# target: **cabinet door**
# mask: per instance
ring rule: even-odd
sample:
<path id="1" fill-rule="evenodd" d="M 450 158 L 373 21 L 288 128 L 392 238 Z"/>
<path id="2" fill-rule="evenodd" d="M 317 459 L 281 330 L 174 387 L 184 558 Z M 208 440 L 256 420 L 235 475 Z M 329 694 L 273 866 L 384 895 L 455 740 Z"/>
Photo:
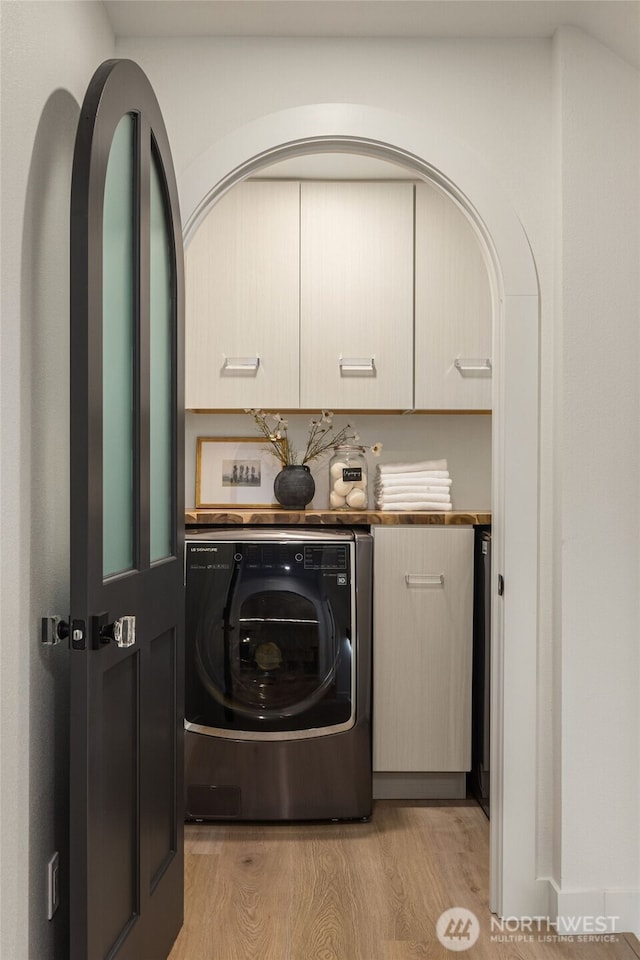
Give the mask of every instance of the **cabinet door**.
<path id="1" fill-rule="evenodd" d="M 232 188 L 212 209 L 195 234 L 186 252 L 186 406 L 192 408 L 298 407 L 299 403 L 299 186 L 296 182 L 244 182 Z"/>
<path id="2" fill-rule="evenodd" d="M 427 183 L 416 185 L 416 242 L 415 337 L 415 405 L 417 409 L 491 409 L 491 372 L 487 365 L 492 355 L 492 305 L 490 283 L 479 240 L 468 220 L 452 200 Z"/>
<path id="3" fill-rule="evenodd" d="M 431 772 L 464 771 L 470 768 L 473 571 L 473 527 L 394 528 L 377 526 L 374 531 L 374 650 L 373 771 L 412 771 Z"/>
<path id="4" fill-rule="evenodd" d="M 303 183 L 301 187 L 301 406 L 306 408 L 377 409 L 409 409 L 413 403 L 413 183 L 320 183 Z"/>

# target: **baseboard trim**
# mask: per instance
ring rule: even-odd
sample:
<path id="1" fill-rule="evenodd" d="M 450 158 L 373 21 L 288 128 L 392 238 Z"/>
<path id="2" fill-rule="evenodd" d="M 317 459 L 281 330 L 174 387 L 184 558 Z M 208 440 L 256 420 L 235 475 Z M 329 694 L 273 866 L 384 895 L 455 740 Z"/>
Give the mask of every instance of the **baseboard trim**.
<path id="1" fill-rule="evenodd" d="M 552 878 L 548 878 L 550 918 L 557 921 L 557 933 L 564 935 L 593 935 L 609 933 L 631 933 L 640 938 L 640 889 L 567 890 L 559 888 L 557 884 Z"/>
<path id="2" fill-rule="evenodd" d="M 466 795 L 466 772 L 431 773 L 395 772 L 373 773 L 373 799 L 464 799 Z"/>

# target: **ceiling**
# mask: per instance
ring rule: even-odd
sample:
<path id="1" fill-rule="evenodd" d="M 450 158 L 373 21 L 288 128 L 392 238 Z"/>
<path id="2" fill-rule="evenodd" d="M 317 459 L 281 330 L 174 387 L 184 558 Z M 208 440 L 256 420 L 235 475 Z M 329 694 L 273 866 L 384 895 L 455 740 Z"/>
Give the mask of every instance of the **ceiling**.
<path id="1" fill-rule="evenodd" d="M 102 0 L 116 37 L 212 36 L 396 38 L 549 38 L 561 24 L 582 28 L 629 62 L 640 68 L 640 0 Z"/>

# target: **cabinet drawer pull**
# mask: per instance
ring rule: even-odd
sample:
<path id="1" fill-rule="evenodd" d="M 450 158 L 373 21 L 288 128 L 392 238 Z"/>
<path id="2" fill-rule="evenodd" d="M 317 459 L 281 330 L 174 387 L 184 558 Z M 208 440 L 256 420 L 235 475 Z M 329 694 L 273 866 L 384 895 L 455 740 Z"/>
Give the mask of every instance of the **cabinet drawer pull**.
<path id="1" fill-rule="evenodd" d="M 222 369 L 223 373 L 241 373 L 251 375 L 256 375 L 260 364 L 260 359 L 257 355 L 256 357 L 225 357 Z"/>
<path id="2" fill-rule="evenodd" d="M 487 376 L 491 376 L 492 368 L 492 362 L 490 358 L 482 359 L 455 358 L 454 365 L 463 377 L 467 374 L 483 374 Z"/>
<path id="3" fill-rule="evenodd" d="M 445 580 L 444 574 L 405 574 L 405 582 L 407 587 L 420 586 L 444 586 Z"/>
<path id="4" fill-rule="evenodd" d="M 356 376 L 360 375 L 375 376 L 376 370 L 374 357 L 366 358 L 345 358 L 340 355 L 339 358 L 340 376 Z"/>

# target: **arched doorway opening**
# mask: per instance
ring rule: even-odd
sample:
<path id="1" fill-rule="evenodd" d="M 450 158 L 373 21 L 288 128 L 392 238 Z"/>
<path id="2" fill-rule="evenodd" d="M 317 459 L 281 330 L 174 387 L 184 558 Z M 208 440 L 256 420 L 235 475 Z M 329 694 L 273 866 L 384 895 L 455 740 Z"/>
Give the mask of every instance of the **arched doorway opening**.
<path id="1" fill-rule="evenodd" d="M 537 878 L 536 803 L 537 690 L 535 685 L 537 640 L 539 409 L 539 294 L 534 260 L 524 231 L 512 207 L 467 148 L 394 113 L 352 104 L 314 104 L 273 113 L 246 125 L 211 146 L 185 169 L 179 179 L 186 244 L 213 203 L 240 181 L 277 162 L 310 153 L 357 153 L 399 164 L 421 178 L 436 184 L 463 210 L 481 240 L 493 293 L 493 465 L 492 502 L 494 545 L 492 652 L 492 793 L 490 909 L 501 916 L 545 915 L 547 908 L 546 882 Z M 498 575 L 503 576 L 504 592 L 498 595 Z"/>

